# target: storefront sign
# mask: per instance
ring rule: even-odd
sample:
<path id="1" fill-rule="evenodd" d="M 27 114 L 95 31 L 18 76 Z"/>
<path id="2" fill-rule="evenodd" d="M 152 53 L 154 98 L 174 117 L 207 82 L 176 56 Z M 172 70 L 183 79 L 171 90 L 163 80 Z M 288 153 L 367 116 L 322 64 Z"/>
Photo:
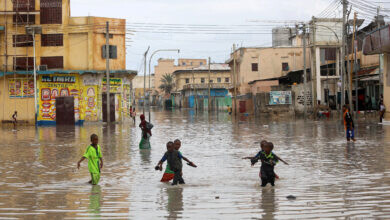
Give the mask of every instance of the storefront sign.
<path id="1" fill-rule="evenodd" d="M 20 79 L 9 79 L 8 83 L 9 87 L 9 97 L 12 98 L 27 98 L 34 97 L 34 80 L 32 79 L 21 78 L 23 79 L 18 78 Z"/>
<path id="2" fill-rule="evenodd" d="M 121 93 L 122 91 L 122 79 L 120 78 L 110 78 L 110 93 Z M 105 92 L 106 92 L 106 88 L 107 80 L 106 78 L 103 78 L 102 83 L 103 84 L 102 91 Z"/>
<path id="3" fill-rule="evenodd" d="M 271 105 L 292 104 L 292 102 L 291 91 L 271 91 L 270 94 L 270 99 L 269 104 Z"/>

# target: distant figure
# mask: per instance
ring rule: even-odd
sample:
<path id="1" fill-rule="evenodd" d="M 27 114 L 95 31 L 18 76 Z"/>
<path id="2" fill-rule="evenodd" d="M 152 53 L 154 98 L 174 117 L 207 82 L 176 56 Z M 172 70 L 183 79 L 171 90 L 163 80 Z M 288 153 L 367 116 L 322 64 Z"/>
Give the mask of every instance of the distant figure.
<path id="1" fill-rule="evenodd" d="M 366 97 L 367 101 L 365 105 L 366 105 L 366 110 L 372 110 L 372 103 L 371 98 L 372 97 L 368 96 Z"/>
<path id="2" fill-rule="evenodd" d="M 103 167 L 103 161 L 101 149 L 99 145 L 98 144 L 98 137 L 96 134 L 92 134 L 90 138 L 91 140 L 91 145 L 88 146 L 82 158 L 78 161 L 77 166 L 78 170 L 80 167 L 81 162 L 85 160 L 86 159 L 88 159 L 88 168 L 91 176 L 91 180 L 88 182 L 93 185 L 97 185 L 99 183 L 101 170 Z"/>
<path id="3" fill-rule="evenodd" d="M 168 182 L 174 178 L 174 173 L 171 169 L 169 165 L 169 163 L 167 163 L 165 171 L 161 180 L 159 181 L 164 182 Z M 181 145 L 181 141 L 178 139 L 177 138 L 174 142 L 174 146 L 175 150 L 179 151 L 180 157 L 187 162 L 188 165 L 191 166 L 196 167 L 196 165 L 185 157 L 182 154 L 179 150 L 180 150 Z M 164 162 L 167 158 L 162 157 L 164 158 L 160 159 Z M 183 175 L 183 173 L 180 174 Z"/>
<path id="4" fill-rule="evenodd" d="M 136 122 L 136 115 L 137 115 L 135 107 L 133 107 L 131 118 L 132 116 L 134 123 L 135 126 Z"/>
<path id="5" fill-rule="evenodd" d="M 232 113 L 232 109 L 228 104 L 227 107 L 227 111 L 230 116 Z"/>
<path id="6" fill-rule="evenodd" d="M 382 123 L 384 117 L 385 111 L 386 113 L 386 108 L 383 102 L 381 102 L 380 105 L 380 123 Z"/>
<path id="7" fill-rule="evenodd" d="M 344 112 L 343 116 L 344 126 L 346 131 L 346 135 L 347 141 L 350 141 L 352 139 L 354 141 L 355 141 L 354 134 L 354 123 L 351 115 L 349 111 L 349 109 L 345 104 L 343 107 L 343 112 Z"/>
<path id="8" fill-rule="evenodd" d="M 150 138 L 152 135 L 151 130 L 153 127 L 153 125 L 145 120 L 145 117 L 142 113 L 140 116 L 141 123 L 139 125 L 142 131 L 141 140 L 139 146 L 140 149 L 150 149 L 151 147 L 150 142 Z"/>
<path id="9" fill-rule="evenodd" d="M 129 116 L 132 117 L 133 110 L 132 106 L 130 106 L 129 111 Z"/>
<path id="10" fill-rule="evenodd" d="M 255 157 L 251 158 L 251 163 L 252 167 L 254 165 L 260 160 L 262 164 L 260 170 L 261 186 L 264 187 L 269 183 L 273 186 L 274 186 L 276 175 L 274 171 L 274 166 L 278 163 L 279 159 L 272 151 L 274 147 L 273 143 L 269 142 L 263 142 L 262 148 L 263 148 Z M 248 159 L 250 158 L 246 158 L 244 159 Z"/>
<path id="11" fill-rule="evenodd" d="M 13 121 L 14 129 L 16 129 L 17 121 L 17 112 L 16 110 L 12 116 Z"/>

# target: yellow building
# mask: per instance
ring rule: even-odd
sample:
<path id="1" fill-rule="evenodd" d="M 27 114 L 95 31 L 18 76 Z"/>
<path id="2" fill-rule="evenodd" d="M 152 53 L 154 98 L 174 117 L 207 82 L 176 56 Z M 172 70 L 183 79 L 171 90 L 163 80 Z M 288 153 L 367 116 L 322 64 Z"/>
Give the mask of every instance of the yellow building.
<path id="1" fill-rule="evenodd" d="M 210 97 L 210 108 L 215 110 L 220 109 L 225 109 L 229 104 L 231 107 L 231 98 L 228 91 L 231 86 L 231 72 L 228 64 L 213 63 L 209 65 L 204 65 L 184 70 L 178 70 L 173 73 L 175 81 L 175 106 L 188 107 L 193 108 L 195 105 L 197 109 L 208 108 L 209 100 Z"/>
<path id="2" fill-rule="evenodd" d="M 160 89 L 159 88 L 161 84 L 161 80 L 165 74 L 172 74 L 176 71 L 179 70 L 183 70 L 190 69 L 201 66 L 207 64 L 207 60 L 205 59 L 178 59 L 178 64 L 176 65 L 174 59 L 160 59 L 158 60 L 158 64 L 159 65 L 155 66 L 155 86 L 156 90 L 160 95 L 164 95 Z"/>
<path id="3" fill-rule="evenodd" d="M 35 44 L 35 62 L 37 71 L 38 111 L 37 120 L 39 124 L 55 124 L 57 117 L 56 98 L 60 96 L 73 97 L 75 122 L 102 120 L 103 93 L 105 92 L 106 84 L 105 76 L 106 62 L 104 51 L 106 42 L 106 22 L 109 22 L 110 68 L 112 101 L 115 105 L 115 120 L 119 120 L 122 114 L 127 111 L 130 100 L 130 82 L 137 72 L 126 70 L 126 53 L 125 42 L 126 38 L 125 19 L 120 19 L 93 17 L 70 17 L 70 0 L 0 0 L 0 41 L 5 47 L 1 45 L 0 52 L 3 56 L 0 60 L 1 70 L 0 93 L 0 116 L 3 121 L 9 120 L 14 111 L 18 111 L 18 120 L 34 122 L 35 118 L 34 109 L 34 84 L 33 79 L 34 57 L 34 42 Z M 33 28 L 38 31 L 34 36 L 26 30 Z"/>

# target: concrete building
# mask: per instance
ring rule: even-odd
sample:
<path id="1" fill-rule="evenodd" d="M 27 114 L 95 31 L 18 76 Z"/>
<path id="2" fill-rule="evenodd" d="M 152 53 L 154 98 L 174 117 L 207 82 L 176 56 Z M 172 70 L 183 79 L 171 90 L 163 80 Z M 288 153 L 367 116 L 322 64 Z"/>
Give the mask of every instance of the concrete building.
<path id="1" fill-rule="evenodd" d="M 172 73 L 178 70 L 184 70 L 189 69 L 207 64 L 207 60 L 205 59 L 178 59 L 177 64 L 175 64 L 175 60 L 173 59 L 162 59 L 162 58 L 158 60 L 158 65 L 154 66 L 155 74 L 155 88 L 158 94 L 162 96 L 164 96 L 164 95 L 160 89 L 161 81 L 162 77 L 166 74 L 174 74 Z"/>
<path id="2" fill-rule="evenodd" d="M 178 70 L 173 73 L 176 83 L 176 93 L 179 93 L 182 100 L 182 106 L 192 108 L 195 106 L 200 109 L 208 108 L 209 89 L 210 87 L 210 93 L 212 108 L 215 109 L 224 109 L 227 105 L 231 105 L 231 99 L 228 90 L 231 86 L 231 74 L 229 66 L 227 64 L 213 63 L 210 66 L 210 73 L 209 70 L 209 65 L 204 65 L 184 70 Z"/>
<path id="3" fill-rule="evenodd" d="M 240 95 L 244 95 L 251 92 L 251 86 L 247 83 L 258 80 L 277 78 L 284 76 L 289 72 L 303 69 L 303 51 L 302 47 L 268 47 L 260 48 L 252 47 L 254 48 L 247 47 L 249 48 L 240 48 L 231 54 L 230 58 L 227 62 L 233 72 L 233 65 L 234 55 L 236 60 L 236 74 L 237 80 L 236 84 L 238 93 Z M 307 56 L 307 64 L 310 61 L 309 56 Z M 309 50 L 308 48 L 307 54 L 309 54 Z"/>
<path id="4" fill-rule="evenodd" d="M 133 105 L 142 105 L 145 96 L 144 91 L 144 79 L 146 87 L 145 89 L 146 95 L 146 99 L 148 98 L 148 94 L 151 94 L 150 100 L 152 103 L 155 98 L 154 96 L 157 94 L 153 93 L 155 90 L 155 75 L 151 73 L 150 80 L 150 91 L 149 88 L 149 76 L 143 77 L 145 76 L 136 76 L 132 81 L 133 94 L 134 100 Z"/>
<path id="5" fill-rule="evenodd" d="M 9 120 L 14 110 L 19 112 L 18 119 L 33 123 L 35 119 L 34 106 L 34 84 L 33 79 L 34 57 L 34 42 L 37 72 L 38 113 L 37 118 L 38 124 L 54 124 L 64 116 L 68 117 L 67 122 L 73 120 L 77 122 L 102 120 L 105 102 L 106 82 L 104 77 L 106 65 L 104 49 L 106 41 L 105 34 L 106 21 L 110 23 L 109 37 L 110 51 L 111 95 L 111 118 L 118 121 L 126 111 L 130 101 L 130 82 L 137 72 L 126 70 L 126 57 L 125 48 L 126 32 L 124 19 L 120 19 L 93 17 L 70 17 L 70 0 L 1 0 L 0 5 L 0 40 L 5 47 L 0 48 L 1 57 L 0 62 L 1 68 L 0 95 L 0 116 L 3 121 Z M 26 27 L 31 27 L 32 25 L 41 27 L 41 31 L 34 36 L 26 32 Z M 56 101 L 56 97 L 68 97 L 61 100 L 74 107 L 65 108 Z"/>
<path id="6" fill-rule="evenodd" d="M 295 28 L 287 27 L 277 27 L 272 29 L 272 47 L 291 46 L 292 46 L 292 44 L 291 37 L 296 34 L 296 30 Z"/>
<path id="7" fill-rule="evenodd" d="M 383 73 L 382 71 L 383 77 L 383 101 L 386 107 L 385 118 L 387 122 L 390 121 L 390 107 L 389 109 L 390 103 L 390 25 L 385 26 L 377 29 L 373 31 L 364 38 L 363 47 L 363 54 L 368 55 L 378 55 L 383 54 Z"/>

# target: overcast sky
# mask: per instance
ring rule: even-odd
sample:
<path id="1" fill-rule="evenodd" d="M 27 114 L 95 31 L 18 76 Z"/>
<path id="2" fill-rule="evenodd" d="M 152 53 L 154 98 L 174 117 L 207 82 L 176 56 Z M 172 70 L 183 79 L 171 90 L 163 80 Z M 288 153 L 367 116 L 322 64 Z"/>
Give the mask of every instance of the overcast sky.
<path id="1" fill-rule="evenodd" d="M 272 26 L 284 25 L 266 21 L 271 20 L 289 21 L 296 20 L 308 21 L 320 13 L 334 1 L 332 0 L 191 0 L 109 0 L 71 0 L 71 16 L 93 16 L 123 18 L 131 25 L 127 28 L 132 29 L 132 23 L 184 24 L 198 25 L 225 25 L 231 27 L 231 31 L 240 32 L 243 28 L 236 25 L 254 25 L 260 24 L 265 26 L 258 28 L 257 33 L 261 29 L 261 34 L 242 35 L 238 34 L 192 34 L 170 33 L 136 33 L 132 36 L 128 36 L 133 42 L 128 42 L 127 55 L 127 69 L 140 71 L 139 75 L 143 75 L 142 56 L 149 45 L 152 51 L 159 49 L 173 49 L 177 48 L 181 50 L 180 54 L 172 52 L 168 53 L 158 53 L 151 63 L 156 64 L 158 58 L 206 58 L 210 56 L 213 62 L 224 62 L 229 56 L 233 43 L 243 46 L 270 46 L 272 41 L 271 34 Z M 254 19 L 262 22 L 253 22 Z M 249 26 L 243 29 L 251 29 Z"/>

